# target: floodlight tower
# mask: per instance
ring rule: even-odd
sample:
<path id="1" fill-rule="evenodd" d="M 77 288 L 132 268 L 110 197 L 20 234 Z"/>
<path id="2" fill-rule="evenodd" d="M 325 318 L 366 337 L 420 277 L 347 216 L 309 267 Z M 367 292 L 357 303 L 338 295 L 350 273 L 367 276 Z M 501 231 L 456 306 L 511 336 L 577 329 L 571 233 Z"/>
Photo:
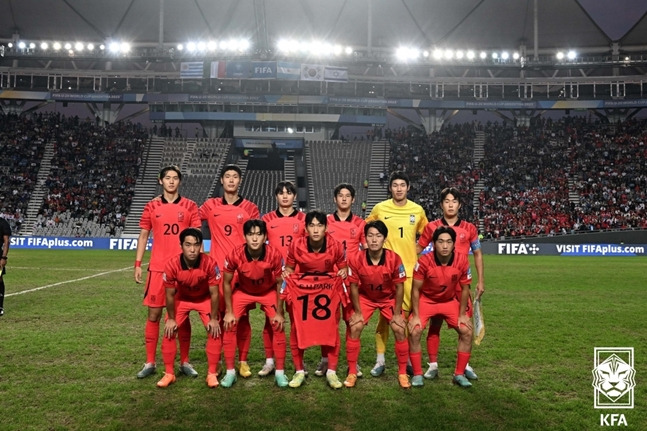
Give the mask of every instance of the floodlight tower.
<path id="1" fill-rule="evenodd" d="M 267 28 L 266 21 L 265 0 L 254 0 L 253 4 L 256 23 L 257 32 L 255 41 L 258 51 L 263 59 L 269 54 L 269 50 Z"/>

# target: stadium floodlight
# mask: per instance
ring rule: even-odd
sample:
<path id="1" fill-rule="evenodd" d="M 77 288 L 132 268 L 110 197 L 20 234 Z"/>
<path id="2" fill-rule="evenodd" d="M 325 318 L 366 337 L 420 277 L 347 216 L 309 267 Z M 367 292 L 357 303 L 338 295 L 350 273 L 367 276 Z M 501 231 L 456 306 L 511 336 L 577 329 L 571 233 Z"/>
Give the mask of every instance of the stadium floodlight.
<path id="1" fill-rule="evenodd" d="M 333 47 L 333 52 L 335 55 L 339 55 L 342 54 L 343 50 L 343 47 L 340 45 L 339 44 L 335 44 Z"/>
<path id="2" fill-rule="evenodd" d="M 435 48 L 433 52 L 433 58 L 437 60 L 443 59 L 442 58 L 443 54 L 443 50 L 439 48 Z"/>
<path id="3" fill-rule="evenodd" d="M 491 57 L 493 60 L 497 60 L 499 58 L 499 54 L 497 52 L 493 52 L 491 55 Z"/>
<path id="4" fill-rule="evenodd" d="M 179 51 L 183 51 L 184 49 L 184 45 L 180 43 L 176 46 L 176 49 Z"/>
<path id="5" fill-rule="evenodd" d="M 249 40 L 245 39 L 241 39 L 237 42 L 236 46 L 236 50 L 240 52 L 245 52 L 249 50 L 251 46 L 251 44 Z"/>
<path id="6" fill-rule="evenodd" d="M 207 42 L 207 49 L 210 51 L 214 51 L 217 49 L 218 45 L 216 41 L 211 40 Z"/>
<path id="7" fill-rule="evenodd" d="M 75 51 L 80 52 L 84 50 L 84 46 L 83 43 L 79 42 L 76 42 L 74 46 Z"/>
<path id="8" fill-rule="evenodd" d="M 69 51 L 73 48 L 72 47 L 71 43 L 65 43 L 64 48 Z"/>
<path id="9" fill-rule="evenodd" d="M 347 46 L 345 49 L 345 52 L 347 55 L 351 55 L 353 52 L 353 48 L 351 46 Z"/>
<path id="10" fill-rule="evenodd" d="M 519 60 L 520 56 L 521 55 L 517 52 L 514 52 L 513 55 L 513 59 L 515 60 Z"/>
<path id="11" fill-rule="evenodd" d="M 457 50 L 455 54 L 456 59 L 461 60 L 464 58 L 465 54 L 462 50 Z"/>
<path id="12" fill-rule="evenodd" d="M 188 52 L 192 52 L 191 53 L 196 51 L 196 44 L 193 42 L 188 42 L 186 46 Z"/>
<path id="13" fill-rule="evenodd" d="M 485 51 L 481 51 L 479 55 L 480 59 L 485 60 L 487 57 L 487 53 Z"/>
<path id="14" fill-rule="evenodd" d="M 420 57 L 420 52 L 417 48 L 407 47 L 399 47 L 396 51 L 396 58 L 401 61 L 410 61 L 415 60 Z"/>
<path id="15" fill-rule="evenodd" d="M 49 46 L 47 42 L 41 42 L 40 47 L 40 49 L 44 51 L 48 50 Z"/>
<path id="16" fill-rule="evenodd" d="M 95 48 L 95 47 L 93 43 L 89 43 L 87 44 L 87 48 L 89 51 L 93 51 Z"/>
<path id="17" fill-rule="evenodd" d="M 288 127 L 286 130 L 287 130 L 287 132 L 291 134 L 294 133 L 294 129 L 292 127 Z"/>
<path id="18" fill-rule="evenodd" d="M 453 50 L 449 49 L 446 49 L 443 54 L 445 59 L 450 60 L 453 58 L 454 54 Z"/>
<path id="19" fill-rule="evenodd" d="M 35 49 L 36 45 L 34 42 L 32 42 L 29 44 L 29 48 L 31 49 Z"/>
<path id="20" fill-rule="evenodd" d="M 53 44 L 53 48 L 55 51 L 59 51 L 62 47 L 62 46 L 60 42 L 54 42 Z"/>
<path id="21" fill-rule="evenodd" d="M 131 45 L 127 42 L 121 42 L 120 47 L 120 49 L 121 53 L 125 54 L 129 53 L 131 49 Z"/>
<path id="22" fill-rule="evenodd" d="M 470 60 L 474 60 L 476 53 L 472 50 L 468 50 L 466 54 L 467 59 Z"/>
<path id="23" fill-rule="evenodd" d="M 422 55 L 424 58 L 428 58 L 430 54 L 428 50 L 424 50 L 422 53 Z"/>
<path id="24" fill-rule="evenodd" d="M 577 53 L 573 50 L 569 50 L 567 54 L 567 58 L 570 60 L 574 60 L 577 56 Z"/>
<path id="25" fill-rule="evenodd" d="M 560 52 L 557 52 L 556 56 L 557 60 L 561 60 L 560 61 L 564 59 L 565 55 L 562 51 L 558 51 Z"/>
<path id="26" fill-rule="evenodd" d="M 501 59 L 504 60 L 508 60 L 510 56 L 508 52 L 507 51 L 503 51 L 501 54 Z"/>
<path id="27" fill-rule="evenodd" d="M 18 48 L 21 49 L 25 49 L 27 45 L 26 44 L 25 42 L 21 41 L 18 44 Z"/>
<path id="28" fill-rule="evenodd" d="M 99 47 L 100 50 L 104 51 L 106 48 L 105 44 L 100 44 Z"/>
<path id="29" fill-rule="evenodd" d="M 199 41 L 196 45 L 198 51 L 205 51 L 206 49 L 206 43 L 203 41 Z"/>

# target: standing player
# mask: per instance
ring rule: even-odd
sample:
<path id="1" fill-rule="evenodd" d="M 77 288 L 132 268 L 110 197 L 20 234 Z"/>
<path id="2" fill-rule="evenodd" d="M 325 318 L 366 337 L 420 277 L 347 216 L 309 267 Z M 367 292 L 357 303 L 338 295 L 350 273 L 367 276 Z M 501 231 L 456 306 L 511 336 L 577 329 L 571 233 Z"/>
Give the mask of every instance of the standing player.
<path id="1" fill-rule="evenodd" d="M 2 253 L 0 259 L 0 317 L 4 315 L 4 299 L 5 291 L 4 276 L 6 273 L 6 266 L 8 258 L 8 253 L 10 245 L 10 236 L 12 235 L 11 228 L 9 224 L 4 218 L 0 218 L 0 234 L 2 237 Z"/>
<path id="2" fill-rule="evenodd" d="M 451 226 L 456 233 L 455 249 L 459 253 L 467 256 L 471 248 L 473 254 L 478 280 L 476 287 L 476 298 L 480 298 L 484 291 L 484 274 L 483 255 L 477 229 L 473 224 L 461 219 L 458 214 L 461 207 L 461 194 L 456 188 L 450 187 L 442 190 L 440 194 L 440 206 L 443 212 L 443 217 L 429 223 L 417 243 L 417 252 L 421 253 L 431 242 L 434 231 L 441 226 Z M 427 349 L 430 355 L 429 367 L 423 376 L 428 379 L 432 379 L 438 376 L 438 366 L 437 361 L 442 323 L 442 319 L 432 319 L 427 339 Z M 468 363 L 464 375 L 471 380 L 476 380 L 478 377 Z M 467 315 L 471 318 L 473 313 L 470 297 L 468 302 Z M 459 287 L 456 293 L 460 299 L 461 292 Z"/>
<path id="3" fill-rule="evenodd" d="M 208 370 L 206 381 L 208 387 L 213 388 L 218 386 L 216 370 L 221 351 L 220 324 L 218 320 L 219 294 L 219 285 L 220 279 L 219 270 L 215 262 L 208 255 L 201 253 L 203 237 L 199 228 L 186 228 L 179 235 L 182 253 L 171 258 L 166 264 L 163 276 L 166 293 L 167 309 L 168 318 L 165 324 L 162 351 L 165 367 L 165 373 L 161 380 L 157 382 L 157 387 L 166 387 L 175 382 L 174 363 L 177 348 L 175 340 L 178 328 L 189 319 L 189 312 L 194 311 L 198 312 L 207 332 L 206 351 Z"/>
<path id="4" fill-rule="evenodd" d="M 223 196 L 208 199 L 200 208 L 200 219 L 207 222 L 211 235 L 211 249 L 210 254 L 216 261 L 220 268 L 224 267 L 226 256 L 237 247 L 246 242 L 243 232 L 243 225 L 247 220 L 260 218 L 259 210 L 255 204 L 239 195 L 239 188 L 241 183 L 242 171 L 236 164 L 225 165 L 221 173 L 220 179 L 223 189 Z M 251 341 L 251 328 L 247 312 L 238 322 L 239 374 L 245 378 L 251 376 L 251 371 L 247 362 L 247 357 Z M 221 299 L 221 313 L 224 313 L 224 303 Z M 224 298 L 223 291 L 220 298 Z"/>
<path id="5" fill-rule="evenodd" d="M 406 370 L 409 348 L 405 331 L 405 322 L 402 312 L 402 304 L 404 288 L 403 283 L 406 279 L 405 268 L 399 256 L 394 252 L 383 247 L 389 231 L 383 221 L 378 220 L 367 223 L 364 230 L 368 249 L 349 258 L 349 275 L 352 307 L 353 311 L 348 320 L 348 328 L 346 341 L 347 359 L 349 366 L 349 372 L 344 382 L 345 387 L 354 387 L 357 379 L 357 362 L 361 347 L 360 337 L 363 328 L 369 321 L 374 311 L 379 310 L 380 314 L 389 322 L 396 338 L 395 349 L 399 367 L 398 380 L 401 387 L 407 388 L 411 386 Z"/>
<path id="6" fill-rule="evenodd" d="M 407 195 L 410 189 L 409 177 L 403 172 L 397 171 L 392 173 L 389 179 L 389 189 L 392 198 L 381 202 L 375 205 L 366 220 L 368 222 L 372 220 L 382 220 L 387 227 L 390 234 L 386 240 L 385 247 L 397 253 L 401 258 L 405 266 L 407 279 L 404 283 L 403 310 L 406 317 L 410 310 L 411 286 L 411 275 L 417 259 L 416 246 L 416 235 L 421 234 L 428 222 L 424 209 L 419 205 L 407 199 Z M 376 341 L 377 359 L 375 365 L 370 374 L 376 377 L 381 375 L 385 368 L 385 357 L 386 343 L 388 339 L 389 324 L 381 315 L 376 330 Z"/>
<path id="7" fill-rule="evenodd" d="M 303 274 L 308 273 L 335 273 L 343 279 L 347 277 L 347 264 L 342 245 L 326 233 L 327 225 L 327 215 L 319 210 L 314 210 L 307 213 L 305 218 L 307 236 L 293 241 L 288 251 L 284 274 L 284 278 L 293 273 Z M 303 351 L 298 346 L 295 326 L 291 324 L 290 339 L 290 345 L 296 372 L 289 383 L 290 387 L 300 387 L 305 379 L 305 370 L 303 360 Z M 324 354 L 328 359 L 328 368 L 326 374 L 328 384 L 336 390 L 343 386 L 336 373 L 340 343 L 338 334 L 335 346 L 322 347 Z M 341 312 L 337 309 L 334 316 L 339 321 Z M 291 313 L 291 322 L 295 321 Z"/>
<path id="8" fill-rule="evenodd" d="M 278 250 L 266 244 L 267 232 L 266 224 L 262 220 L 254 219 L 244 223 L 244 232 L 246 243 L 233 250 L 226 259 L 224 270 L 224 298 L 226 309 L 224 320 L 224 336 L 223 343 L 227 372 L 220 384 L 226 388 L 231 387 L 236 380 L 234 365 L 236 345 L 237 320 L 246 313 L 250 305 L 255 307 L 257 302 L 272 325 L 273 352 L 276 357 L 275 381 L 279 387 L 285 387 L 289 384 L 284 372 L 286 349 L 286 338 L 283 329 L 284 322 L 283 311 L 283 303 L 279 296 L 282 280 L 282 256 Z M 232 287 L 233 274 L 237 274 L 237 282 Z"/>
<path id="9" fill-rule="evenodd" d="M 366 248 L 366 241 L 364 237 L 364 231 L 365 221 L 352 213 L 352 206 L 355 201 L 355 189 L 351 184 L 341 183 L 335 187 L 333 196 L 336 207 L 336 211 L 327 217 L 327 233 L 343 245 L 347 258 L 348 259 Z M 316 376 L 323 376 L 327 368 L 327 356 L 322 358 L 315 372 Z M 353 308 L 349 301 L 347 305 L 343 307 L 342 313 L 347 326 L 347 336 L 348 334 L 348 319 L 352 313 Z M 358 369 L 356 373 L 358 377 L 362 376 L 361 370 Z"/>
<path id="10" fill-rule="evenodd" d="M 142 283 L 142 271 L 141 266 L 149 235 L 153 233 L 153 244 L 149 265 L 143 304 L 148 307 L 148 317 L 145 328 L 146 363 L 141 371 L 137 374 L 137 378 L 144 378 L 156 372 L 155 357 L 158 343 L 160 320 L 163 308 L 166 304 L 166 296 L 163 279 L 163 273 L 167 260 L 181 252 L 178 234 L 187 227 L 200 227 L 197 205 L 194 201 L 181 197 L 179 192 L 182 176 L 180 169 L 176 166 L 168 166 L 161 169 L 158 180 L 163 189 L 161 197 L 155 198 L 146 204 L 140 220 L 140 233 L 137 246 L 134 273 L 135 283 Z M 189 354 L 191 335 L 190 323 L 188 319 L 178 330 L 180 348 L 181 372 L 188 376 L 197 377 L 197 373 L 189 362 Z"/>
<path id="11" fill-rule="evenodd" d="M 261 219 L 266 223 L 267 229 L 267 240 L 270 245 L 280 251 L 284 263 L 287 257 L 287 252 L 289 247 L 293 240 L 305 236 L 305 213 L 301 212 L 294 208 L 294 203 L 297 196 L 297 190 L 293 183 L 289 181 L 282 181 L 277 184 L 274 192 L 277 202 L 277 209 L 264 215 Z M 275 370 L 274 360 L 274 354 L 272 348 L 273 343 L 272 336 L 272 325 L 267 317 L 263 333 L 265 349 L 266 363 L 258 373 L 260 377 L 266 376 Z"/>
<path id="12" fill-rule="evenodd" d="M 412 308 L 409 323 L 410 356 L 414 370 L 411 386 L 423 386 L 420 343 L 422 332 L 430 318 L 442 318 L 447 322 L 448 326 L 456 330 L 459 336 L 456 365 L 452 382 L 462 387 L 473 386 L 464 375 L 465 367 L 469 361 L 472 342 L 472 323 L 466 312 L 470 294 L 471 273 L 467 255 L 454 252 L 456 233 L 451 227 L 441 226 L 436 229 L 433 235 L 434 252 L 421 256 L 414 270 L 411 301 Z M 456 292 L 460 286 L 461 294 L 459 301 Z"/>

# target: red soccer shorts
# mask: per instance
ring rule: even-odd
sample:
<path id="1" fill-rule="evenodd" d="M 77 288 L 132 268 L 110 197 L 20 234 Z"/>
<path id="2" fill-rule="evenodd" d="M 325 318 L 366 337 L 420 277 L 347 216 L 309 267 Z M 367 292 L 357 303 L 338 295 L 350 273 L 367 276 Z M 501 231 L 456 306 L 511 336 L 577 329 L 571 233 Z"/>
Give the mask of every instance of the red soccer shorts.
<path id="1" fill-rule="evenodd" d="M 277 295 L 275 290 L 271 289 L 266 293 L 259 295 L 251 295 L 241 290 L 235 290 L 232 294 L 232 305 L 234 314 L 237 320 L 244 315 L 248 314 L 248 310 L 255 308 L 255 304 L 258 303 L 261 305 L 261 310 L 271 319 L 274 317 L 277 311 Z"/>
<path id="2" fill-rule="evenodd" d="M 197 302 L 180 300 L 176 298 L 176 323 L 179 328 L 184 321 L 188 319 L 190 311 L 194 311 L 198 312 L 205 328 L 211 319 L 211 298 L 207 296 L 207 299 Z"/>
<path id="3" fill-rule="evenodd" d="M 163 272 L 151 271 L 147 272 L 146 288 L 142 305 L 154 308 L 160 308 L 166 306 L 166 295 L 163 277 Z"/>
<path id="4" fill-rule="evenodd" d="M 421 330 L 425 328 L 429 319 L 437 317 L 438 318 L 443 318 L 447 323 L 448 327 L 453 328 L 458 328 L 459 307 L 460 303 L 455 298 L 449 301 L 440 303 L 434 302 L 429 299 L 422 293 L 419 300 L 419 316 L 421 324 Z"/>

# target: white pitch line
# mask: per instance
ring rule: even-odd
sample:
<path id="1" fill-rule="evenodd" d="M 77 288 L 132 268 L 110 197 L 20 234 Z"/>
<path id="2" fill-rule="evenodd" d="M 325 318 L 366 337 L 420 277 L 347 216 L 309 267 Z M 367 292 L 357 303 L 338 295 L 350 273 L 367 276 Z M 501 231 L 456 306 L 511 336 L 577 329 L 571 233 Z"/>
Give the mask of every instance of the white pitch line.
<path id="1" fill-rule="evenodd" d="M 28 293 L 34 292 L 48 288 L 76 282 L 90 279 L 95 278 L 101 276 L 132 269 L 132 267 L 128 267 L 124 268 L 100 273 L 76 279 L 64 281 L 35 288 L 23 291 L 7 294 L 4 297 L 8 297 L 20 295 Z"/>

